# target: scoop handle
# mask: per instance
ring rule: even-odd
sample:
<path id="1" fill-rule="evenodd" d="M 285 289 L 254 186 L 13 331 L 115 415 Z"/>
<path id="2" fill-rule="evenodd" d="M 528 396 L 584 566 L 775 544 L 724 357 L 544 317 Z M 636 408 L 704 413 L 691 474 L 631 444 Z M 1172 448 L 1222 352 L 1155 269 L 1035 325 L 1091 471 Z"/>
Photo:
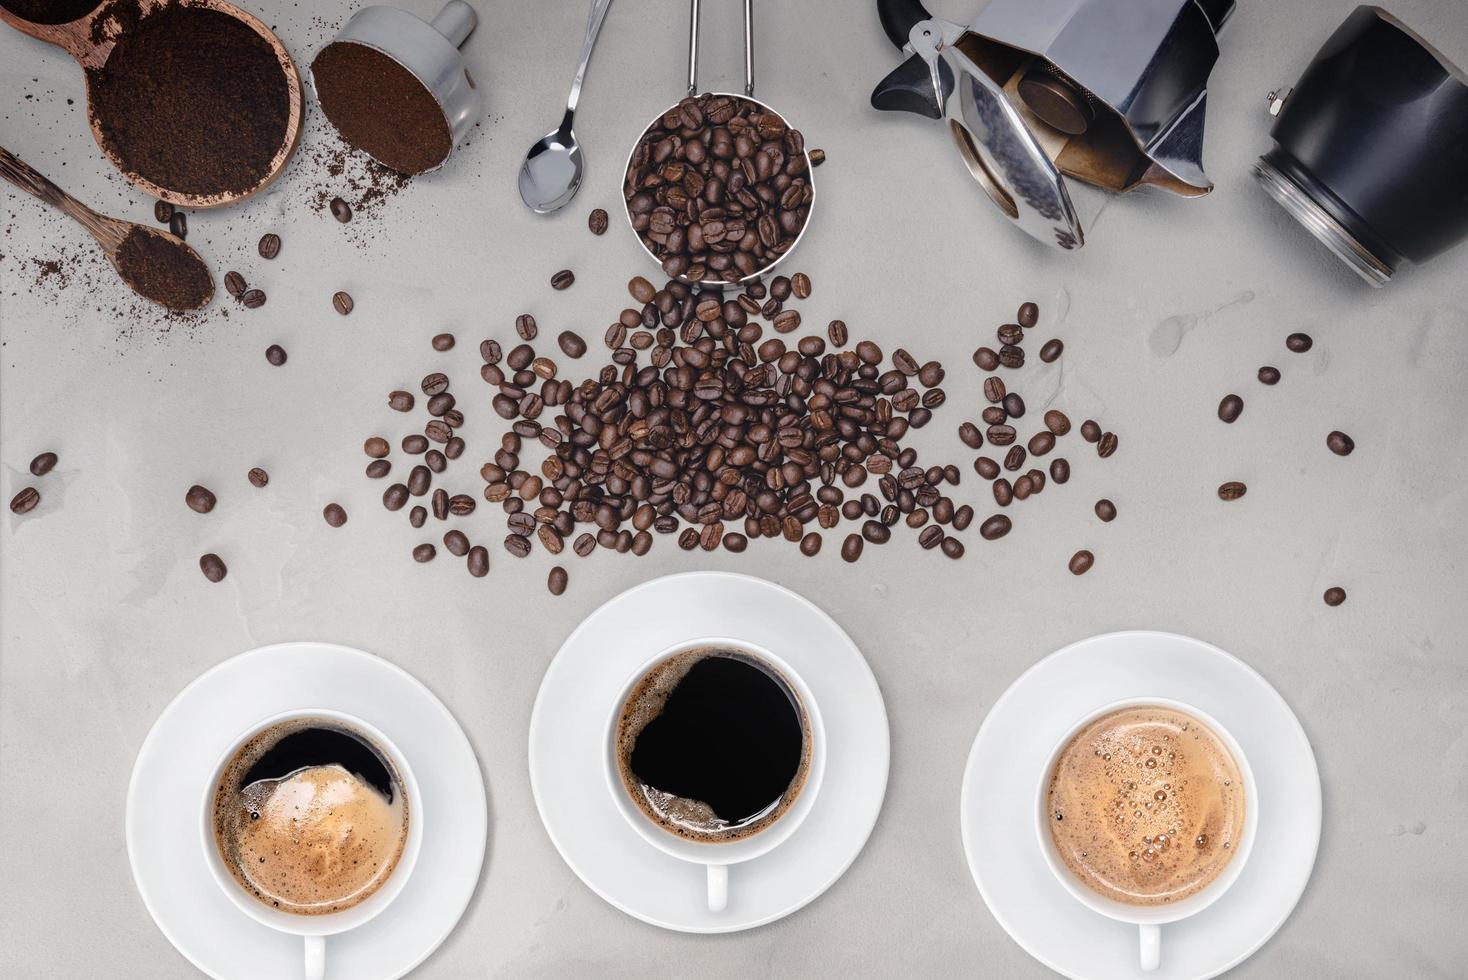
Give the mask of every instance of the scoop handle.
<path id="1" fill-rule="evenodd" d="M 912 27 L 922 21 L 931 19 L 931 15 L 920 0 L 877 0 L 878 14 L 884 31 L 892 43 L 900 49 L 907 46 Z"/>
<path id="2" fill-rule="evenodd" d="M 29 193 L 61 211 L 84 226 L 109 253 L 121 241 L 122 233 L 115 227 L 108 226 L 112 219 L 104 218 L 57 186 L 46 177 L 0 145 L 0 176 L 20 189 Z"/>

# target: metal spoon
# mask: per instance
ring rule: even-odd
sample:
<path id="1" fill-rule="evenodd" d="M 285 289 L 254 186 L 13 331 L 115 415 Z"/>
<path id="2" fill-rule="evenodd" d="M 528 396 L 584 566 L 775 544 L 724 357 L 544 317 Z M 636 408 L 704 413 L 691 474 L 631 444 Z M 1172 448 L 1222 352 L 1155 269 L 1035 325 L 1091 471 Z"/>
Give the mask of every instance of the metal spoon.
<path id="1" fill-rule="evenodd" d="M 565 114 L 558 128 L 545 135 L 530 148 L 519 172 L 519 192 L 526 206 L 538 213 L 545 214 L 553 212 L 568 204 L 578 191 L 582 181 L 584 168 L 583 155 L 572 129 L 573 118 L 592 51 L 611 0 L 594 0 L 578 68 L 574 78 Z"/>

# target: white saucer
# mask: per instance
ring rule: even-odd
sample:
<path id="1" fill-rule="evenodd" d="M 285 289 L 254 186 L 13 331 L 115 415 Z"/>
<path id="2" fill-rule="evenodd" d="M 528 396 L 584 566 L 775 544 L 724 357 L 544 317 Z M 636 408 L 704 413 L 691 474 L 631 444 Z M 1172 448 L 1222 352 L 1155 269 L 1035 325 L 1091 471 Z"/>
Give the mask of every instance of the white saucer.
<path id="1" fill-rule="evenodd" d="M 1302 727 L 1284 700 L 1258 673 L 1232 655 L 1199 640 L 1167 633 L 1135 631 L 1095 636 L 1063 648 L 1031 667 L 1000 697 L 981 726 L 966 765 L 960 803 L 961 832 L 970 870 L 992 914 L 1020 946 L 1052 970 L 1079 980 L 1146 977 L 1152 980 L 1203 980 L 1228 970 L 1258 950 L 1288 918 L 1310 878 L 1321 833 L 1321 788 L 1315 758 Z M 1035 840 L 1034 808 L 1038 783 L 1056 742 L 1084 713 L 1119 699 L 1154 696 L 1187 702 L 1213 717 L 1237 739 L 1253 769 L 1261 802 L 1258 835 L 1244 871 L 1231 889 L 1209 908 L 1189 919 L 1162 927 L 1161 969 L 1144 975 L 1138 968 L 1137 927 L 1108 919 L 1082 906 L 1063 889 L 1043 860 Z"/>
<path id="2" fill-rule="evenodd" d="M 861 850 L 873 828 L 885 794 L 890 744 L 884 701 L 870 668 L 847 634 L 819 608 L 785 588 L 757 578 L 723 572 L 696 572 L 657 578 L 615 597 L 596 610 L 569 636 L 545 674 L 532 714 L 529 744 L 530 777 L 538 809 L 549 836 L 570 868 L 597 894 L 631 916 L 662 928 L 695 933 L 733 932 L 766 924 L 796 911 L 820 895 L 843 874 Z M 707 910 L 705 868 L 666 855 L 638 836 L 613 803 L 604 774 L 607 722 L 615 700 L 636 669 L 659 651 L 685 640 L 720 635 L 750 641 L 779 655 L 803 678 L 820 706 L 828 748 L 824 782 L 809 815 L 793 835 L 770 854 L 729 868 L 729 906 L 721 913 Z"/>
<path id="3" fill-rule="evenodd" d="M 412 970 L 440 945 L 457 923 L 477 885 L 486 844 L 487 806 L 479 764 L 465 734 L 443 704 L 419 681 L 389 662 L 347 647 L 310 641 L 266 646 L 231 658 L 198 677 L 165 708 L 143 743 L 132 773 L 126 805 L 126 840 L 132 871 L 144 904 L 167 939 L 202 972 L 219 979 L 302 976 L 301 938 L 275 931 L 243 915 L 219 889 L 202 860 L 198 816 L 210 770 L 233 739 L 257 720 L 294 708 L 327 707 L 353 714 L 383 731 L 410 761 L 425 803 L 426 824 L 420 857 L 402 894 L 370 924 L 327 940 L 327 976 L 371 980 L 392 980 Z"/>

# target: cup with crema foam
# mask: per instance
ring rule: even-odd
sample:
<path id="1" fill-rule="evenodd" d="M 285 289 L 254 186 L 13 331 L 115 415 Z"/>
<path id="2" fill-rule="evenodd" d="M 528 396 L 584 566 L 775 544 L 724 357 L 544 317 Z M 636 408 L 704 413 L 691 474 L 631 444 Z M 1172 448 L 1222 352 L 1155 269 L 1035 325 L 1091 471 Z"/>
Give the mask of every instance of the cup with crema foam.
<path id="1" fill-rule="evenodd" d="M 1190 705 L 1163 698 L 1140 698 L 1111 703 L 1085 715 L 1060 738 L 1039 778 L 1035 807 L 1036 831 L 1041 854 L 1058 881 L 1075 899 L 1097 913 L 1138 926 L 1140 969 L 1154 971 L 1161 963 L 1161 926 L 1198 914 L 1219 899 L 1241 875 L 1255 838 L 1259 817 L 1259 794 L 1247 759 L 1235 739 L 1212 718 Z"/>
<path id="2" fill-rule="evenodd" d="M 423 836 L 423 804 L 413 772 L 404 756 L 383 733 L 359 718 L 331 709 L 300 709 L 261 720 L 234 739 L 217 762 L 204 789 L 201 813 L 201 844 L 206 865 L 222 891 L 241 912 L 270 928 L 303 937 L 305 980 L 323 980 L 326 938 L 361 926 L 383 912 L 401 893 L 417 860 Z"/>
<path id="3" fill-rule="evenodd" d="M 813 806 L 823 778 L 826 754 L 825 733 L 813 694 L 796 672 L 773 653 L 744 640 L 709 636 L 680 643 L 657 654 L 635 671 L 611 706 L 604 757 L 607 787 L 619 812 L 645 841 L 670 856 L 706 867 L 706 905 L 711 912 L 723 912 L 729 901 L 729 867 L 767 855 L 794 833 Z"/>

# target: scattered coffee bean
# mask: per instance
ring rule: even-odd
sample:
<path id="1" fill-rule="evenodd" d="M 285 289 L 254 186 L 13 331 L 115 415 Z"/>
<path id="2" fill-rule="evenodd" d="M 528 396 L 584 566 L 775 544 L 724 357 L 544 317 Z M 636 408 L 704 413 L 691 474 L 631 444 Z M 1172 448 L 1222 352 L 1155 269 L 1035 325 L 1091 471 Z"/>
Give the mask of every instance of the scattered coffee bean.
<path id="1" fill-rule="evenodd" d="M 1017 345 L 1023 342 L 1023 332 L 1021 327 L 1017 324 L 1004 324 L 999 327 L 996 332 L 996 337 L 1002 345 Z"/>
<path id="2" fill-rule="evenodd" d="M 943 554 L 951 559 L 957 560 L 963 556 L 965 550 L 963 544 L 957 537 L 951 536 L 946 536 L 941 542 L 940 547 Z"/>
<path id="3" fill-rule="evenodd" d="M 1002 403 L 1007 394 L 1007 388 L 1003 380 L 997 376 L 989 376 L 983 383 L 983 390 L 985 397 L 990 403 L 997 404 Z"/>
<path id="4" fill-rule="evenodd" d="M 254 467 L 249 470 L 247 475 L 249 483 L 257 488 L 263 488 L 269 483 L 269 477 L 268 473 L 265 469 L 258 467 Z M 373 461 L 376 462 L 386 462 L 384 461 Z"/>
<path id="5" fill-rule="evenodd" d="M 975 460 L 974 467 L 976 472 L 980 477 L 991 480 L 998 476 L 1000 472 L 999 464 L 991 458 L 984 456 L 980 456 Z"/>
<path id="6" fill-rule="evenodd" d="M 420 389 L 426 395 L 431 397 L 446 391 L 449 385 L 449 380 L 446 375 L 440 372 L 434 372 L 425 376 L 420 383 Z"/>
<path id="7" fill-rule="evenodd" d="M 961 531 L 965 530 L 970 526 L 975 512 L 970 505 L 962 505 L 954 511 L 952 519 L 952 527 L 956 530 Z"/>
<path id="8" fill-rule="evenodd" d="M 443 537 L 444 546 L 451 554 L 457 557 L 464 557 L 470 551 L 470 543 L 466 535 L 460 530 L 454 529 L 446 532 Z"/>
<path id="9" fill-rule="evenodd" d="M 483 578 L 489 571 L 489 557 L 487 549 L 481 545 L 477 545 L 470 548 L 467 554 L 466 566 L 470 575 L 477 578 Z M 526 546 L 528 551 L 528 543 Z"/>
<path id="10" fill-rule="evenodd" d="M 1243 399 L 1235 394 L 1228 394 L 1220 401 L 1217 412 L 1219 419 L 1226 423 L 1233 423 L 1240 415 L 1244 406 Z"/>
<path id="11" fill-rule="evenodd" d="M 605 233 L 608 227 L 609 221 L 609 215 L 604 209 L 598 208 L 594 208 L 590 213 L 588 217 L 588 227 L 592 234 L 599 236 Z"/>
<path id="12" fill-rule="evenodd" d="M 1006 515 L 996 514 L 984 520 L 980 526 L 980 536 L 987 540 L 996 540 L 1003 537 L 1011 530 L 1012 522 Z"/>
<path id="13" fill-rule="evenodd" d="M 1083 549 L 1076 552 L 1069 561 L 1068 566 L 1071 573 L 1078 576 L 1087 572 L 1094 565 L 1094 556 L 1092 552 Z"/>
<path id="14" fill-rule="evenodd" d="M 1038 321 L 1039 310 L 1037 305 L 1033 302 L 1025 302 L 1020 306 L 1016 315 L 1016 319 L 1020 326 L 1028 329 L 1035 326 Z"/>
<path id="15" fill-rule="evenodd" d="M 227 568 L 224 562 L 216 553 L 206 553 L 199 558 L 199 566 L 206 579 L 212 583 L 218 583 L 226 577 Z"/>
<path id="16" fill-rule="evenodd" d="M 169 227 L 170 233 L 182 241 L 187 238 L 188 231 L 187 224 L 187 217 L 185 213 L 181 211 L 175 211 L 169 221 Z"/>
<path id="17" fill-rule="evenodd" d="M 261 257 L 267 260 L 273 260 L 278 256 L 281 246 L 280 236 L 274 233 L 265 233 L 258 242 L 258 252 Z"/>
<path id="18" fill-rule="evenodd" d="M 822 165 L 826 159 L 826 153 L 823 149 L 817 148 L 808 150 L 808 157 L 810 162 L 810 166 L 814 167 Z"/>
<path id="19" fill-rule="evenodd" d="M 422 455 L 429 447 L 429 443 L 427 437 L 421 434 L 414 433 L 403 437 L 400 444 L 403 451 L 411 455 Z"/>
<path id="20" fill-rule="evenodd" d="M 1063 352 L 1064 346 L 1063 342 L 1056 338 L 1052 338 L 1044 343 L 1040 349 L 1039 356 L 1042 362 L 1047 363 L 1052 363 L 1060 357 Z"/>
<path id="21" fill-rule="evenodd" d="M 408 488 L 402 483 L 394 483 L 386 488 L 383 495 L 383 502 L 386 509 L 390 511 L 397 511 L 407 504 L 409 497 Z"/>
<path id="22" fill-rule="evenodd" d="M 988 347 L 980 347 L 974 352 L 973 359 L 974 363 L 983 371 L 993 371 L 999 366 L 1000 362 L 998 354 Z"/>
<path id="23" fill-rule="evenodd" d="M 629 293 L 639 304 L 646 304 L 653 301 L 657 291 L 650 281 L 641 276 L 635 276 L 629 282 L 628 287 Z"/>
<path id="24" fill-rule="evenodd" d="M 338 528 L 344 525 L 347 521 L 347 514 L 344 508 L 339 504 L 334 502 L 327 504 L 323 511 L 323 516 L 327 524 L 334 528 Z"/>
<path id="25" fill-rule="evenodd" d="M 998 506 L 1007 507 L 1014 499 L 1015 495 L 1013 486 L 1007 478 L 999 478 L 994 481 L 991 487 L 992 493 Z"/>
<path id="26" fill-rule="evenodd" d="M 207 514 L 213 510 L 217 501 L 216 497 L 211 491 L 198 484 L 192 486 L 187 490 L 185 499 L 188 507 L 199 514 Z"/>
<path id="27" fill-rule="evenodd" d="M 812 287 L 812 283 L 808 275 L 801 273 L 795 273 L 790 277 L 791 290 L 796 299 L 803 300 L 808 299 L 811 294 Z"/>
<path id="28" fill-rule="evenodd" d="M 1313 340 L 1308 334 L 1296 332 L 1289 335 L 1286 339 L 1286 346 L 1291 352 L 1301 353 L 1309 351 L 1313 345 Z"/>
<path id="29" fill-rule="evenodd" d="M 40 502 L 40 494 L 34 487 L 25 487 L 12 497 L 9 505 L 12 512 L 16 514 L 23 514 L 33 509 Z"/>
<path id="30" fill-rule="evenodd" d="M 166 224 L 170 221 L 175 211 L 175 207 L 172 203 L 162 200 L 155 201 L 154 210 L 155 220 L 159 223 Z"/>
<path id="31" fill-rule="evenodd" d="M 859 534 L 851 533 L 844 539 L 841 550 L 841 558 L 848 563 L 854 563 L 860 558 L 864 545 L 863 537 Z"/>
<path id="32" fill-rule="evenodd" d="M 1012 472 L 1021 469 L 1026 461 L 1027 455 L 1025 448 L 1018 445 L 1013 445 L 1006 455 L 1003 464 L 1005 469 Z"/>
<path id="33" fill-rule="evenodd" d="M 455 336 L 451 333 L 441 333 L 436 335 L 432 338 L 431 345 L 435 351 L 444 352 L 452 349 L 455 344 Z"/>
<path id="34" fill-rule="evenodd" d="M 1355 447 L 1353 439 L 1343 432 L 1337 430 L 1329 433 L 1326 439 L 1327 446 L 1332 453 L 1342 457 L 1350 455 Z"/>
<path id="35" fill-rule="evenodd" d="M 34 457 L 29 464 L 29 470 L 33 476 L 44 476 L 54 468 L 58 460 L 57 454 L 53 452 L 43 452 Z"/>
<path id="36" fill-rule="evenodd" d="M 1006 424 L 995 424 L 989 426 L 986 433 L 989 442 L 995 446 L 1007 446 L 1014 442 L 1017 437 L 1017 433 L 1014 427 Z"/>
<path id="37" fill-rule="evenodd" d="M 1118 446 L 1118 438 L 1113 432 L 1104 432 L 1101 436 L 1097 443 L 1097 454 L 1102 458 L 1107 458 L 1114 454 Z"/>
<path id="38" fill-rule="evenodd" d="M 1080 431 L 1082 438 L 1089 443 L 1098 443 L 1102 435 L 1102 431 L 1098 423 L 1091 419 L 1087 419 L 1081 424 Z"/>
<path id="39" fill-rule="evenodd" d="M 568 584 L 568 573 L 563 566 L 558 565 L 551 568 L 548 576 L 547 585 L 549 592 L 555 596 L 560 596 L 565 592 Z"/>
<path id="40" fill-rule="evenodd" d="M 373 436 L 366 439 L 363 445 L 364 453 L 373 459 L 378 459 L 386 457 L 390 451 L 390 446 L 385 438 L 378 436 Z"/>
<path id="41" fill-rule="evenodd" d="M 1110 499 L 1102 498 L 1097 501 L 1094 506 L 1094 510 L 1097 517 L 1103 522 L 1110 523 L 1117 515 L 1117 510 L 1114 504 Z"/>
<path id="42" fill-rule="evenodd" d="M 344 291 L 339 291 L 333 294 L 332 300 L 332 304 L 334 308 L 339 314 L 344 316 L 348 315 L 353 311 L 354 305 L 354 301 L 350 294 Z"/>
<path id="43" fill-rule="evenodd" d="M 421 543 L 413 548 L 412 552 L 412 556 L 415 562 L 422 563 L 426 563 L 433 560 L 436 556 L 436 549 L 432 543 Z"/>
<path id="44" fill-rule="evenodd" d="M 242 293 L 239 298 L 240 302 L 248 309 L 257 309 L 263 306 L 266 302 L 267 298 L 265 292 L 258 288 L 251 288 Z"/>
<path id="45" fill-rule="evenodd" d="M 517 316 L 514 326 L 517 334 L 523 341 L 532 341 L 538 334 L 538 325 L 533 315 L 527 313 Z"/>
<path id="46" fill-rule="evenodd" d="M 415 401 L 414 396 L 409 392 L 402 390 L 395 390 L 389 393 L 388 404 L 391 409 L 400 412 L 409 412 L 414 407 Z"/>
<path id="47" fill-rule="evenodd" d="M 801 539 L 799 545 L 799 549 L 804 556 L 811 557 L 816 556 L 820 551 L 823 541 L 822 536 L 818 533 L 813 531 L 804 535 Z"/>
<path id="48" fill-rule="evenodd" d="M 231 296 L 237 298 L 241 298 L 247 287 L 247 283 L 241 274 L 235 271 L 228 271 L 224 278 L 224 283 L 227 293 Z"/>
<path id="49" fill-rule="evenodd" d="M 979 449 L 983 443 L 983 436 L 978 427 L 971 422 L 964 422 L 959 427 L 958 433 L 961 441 L 971 449 Z"/>
<path id="50" fill-rule="evenodd" d="M 1237 481 L 1230 481 L 1222 484 L 1218 487 L 1218 495 L 1222 500 L 1229 501 L 1236 500 L 1244 496 L 1247 491 L 1247 487 L 1244 483 Z"/>
<path id="51" fill-rule="evenodd" d="M 1326 605 L 1332 607 L 1336 607 L 1342 604 L 1347 599 L 1347 594 L 1345 590 L 1338 586 L 1333 586 L 1324 591 L 1323 598 Z"/>
<path id="52" fill-rule="evenodd" d="M 412 527 L 416 529 L 422 528 L 426 523 L 428 515 L 427 511 L 422 505 L 416 505 L 410 509 L 409 516 L 409 522 Z"/>
<path id="53" fill-rule="evenodd" d="M 832 346 L 838 348 L 844 348 L 848 341 L 848 331 L 846 323 L 839 319 L 834 319 L 828 324 L 827 335 Z"/>
<path id="54" fill-rule="evenodd" d="M 387 476 L 391 469 L 391 463 L 385 459 L 373 459 L 367 465 L 365 469 L 366 476 L 373 479 L 379 479 Z"/>
<path id="55" fill-rule="evenodd" d="M 340 197 L 333 197 L 329 203 L 330 214 L 340 223 L 348 223 L 352 218 L 352 210 L 349 204 L 345 200 Z"/>
<path id="56" fill-rule="evenodd" d="M 566 356 L 574 359 L 582 357 L 586 352 L 587 344 L 579 335 L 574 332 L 568 330 L 560 333 L 558 337 L 558 345 Z"/>
<path id="57" fill-rule="evenodd" d="M 1257 376 L 1259 381 L 1264 384 L 1272 386 L 1278 383 L 1281 378 L 1281 373 L 1278 369 L 1271 366 L 1260 367 Z"/>
<path id="58" fill-rule="evenodd" d="M 1057 437 L 1063 436 L 1069 433 L 1071 426 L 1069 418 L 1059 410 L 1052 409 L 1046 411 L 1043 418 L 1047 429 Z"/>
<path id="59" fill-rule="evenodd" d="M 1043 456 L 1049 453 L 1055 446 L 1055 435 L 1046 429 L 1034 434 L 1029 440 L 1027 444 L 1029 452 L 1032 456 Z"/>
<path id="60" fill-rule="evenodd" d="M 575 279 L 574 273 L 569 269 L 557 271 L 551 278 L 550 284 L 553 289 L 558 290 L 564 290 L 570 287 L 574 283 Z"/>
<path id="61" fill-rule="evenodd" d="M 1067 460 L 1063 457 L 1059 457 L 1051 461 L 1049 467 L 1050 477 L 1057 484 L 1063 484 L 1067 483 L 1070 477 L 1070 466 Z"/>
<path id="62" fill-rule="evenodd" d="M 738 532 L 727 532 L 722 539 L 722 545 L 725 550 L 734 553 L 741 553 L 745 551 L 747 546 L 748 541 L 747 536 Z"/>

